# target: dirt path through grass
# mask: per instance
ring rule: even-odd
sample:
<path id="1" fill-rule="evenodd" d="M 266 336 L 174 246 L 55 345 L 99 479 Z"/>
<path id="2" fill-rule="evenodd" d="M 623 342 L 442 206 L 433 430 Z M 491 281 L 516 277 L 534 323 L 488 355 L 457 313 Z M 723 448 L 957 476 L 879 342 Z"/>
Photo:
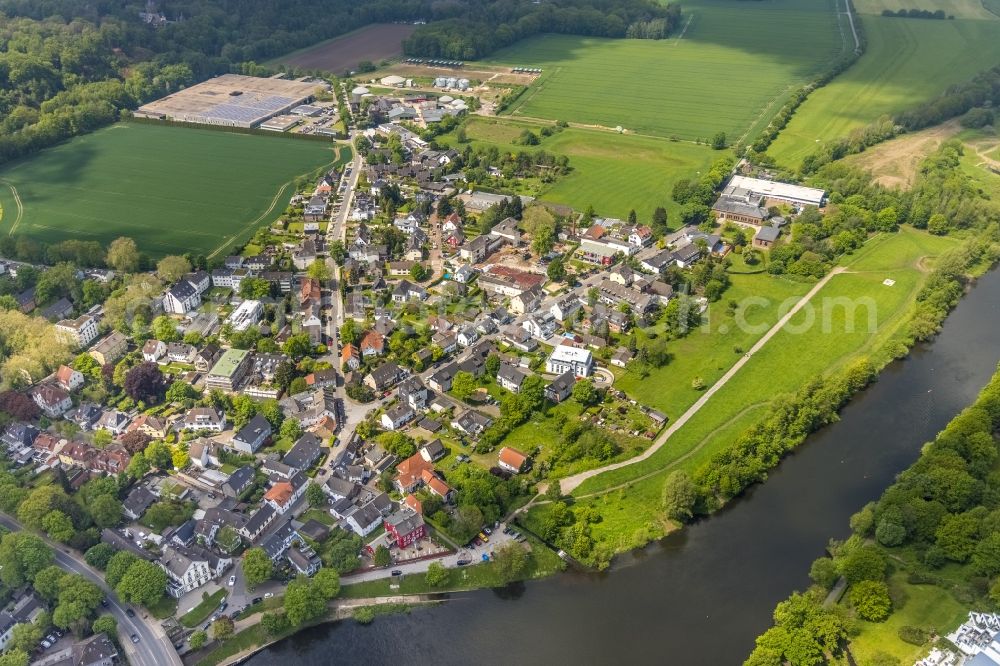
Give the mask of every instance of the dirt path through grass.
<path id="1" fill-rule="evenodd" d="M 837 267 L 824 277 L 754 344 L 750 351 L 744 355 L 686 411 L 667 428 L 646 451 L 634 458 L 576 474 L 560 480 L 560 487 L 563 494 L 569 494 L 584 481 L 605 472 L 622 468 L 646 460 L 658 451 L 669 439 L 674 434 L 702 409 L 712 396 L 728 383 L 750 359 L 774 337 L 834 276 L 846 272 L 846 267 Z"/>

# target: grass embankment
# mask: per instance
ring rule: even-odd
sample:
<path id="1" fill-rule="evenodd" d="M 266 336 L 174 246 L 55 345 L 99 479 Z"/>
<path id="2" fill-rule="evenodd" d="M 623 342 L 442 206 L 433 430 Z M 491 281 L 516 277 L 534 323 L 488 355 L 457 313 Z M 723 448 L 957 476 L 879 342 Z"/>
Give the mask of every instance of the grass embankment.
<path id="1" fill-rule="evenodd" d="M 1000 62 L 1000 21 L 975 19 L 927 20 L 863 16 L 863 23 L 867 39 L 867 50 L 857 62 L 828 85 L 813 92 L 801 106 L 768 151 L 779 163 L 794 168 L 799 166 L 803 158 L 815 149 L 816 144 L 848 135 L 850 131 L 874 121 L 884 115 L 897 113 L 941 94 L 949 85 L 968 80 L 975 74 Z"/>
<path id="2" fill-rule="evenodd" d="M 214 593 L 203 598 L 202 602 L 179 618 L 180 623 L 186 627 L 195 627 L 199 625 L 212 615 L 217 609 L 226 596 L 226 589 L 219 589 Z"/>
<path id="3" fill-rule="evenodd" d="M 509 111 L 515 116 L 535 117 L 612 127 L 619 125 L 637 133 L 679 137 L 692 141 L 722 131 L 734 140 L 752 127 L 763 127 L 790 92 L 837 58 L 845 46 L 838 27 L 834 0 L 775 0 L 765 6 L 732 0 L 695 1 L 683 4 L 682 31 L 665 40 L 599 39 L 561 35 L 545 35 L 524 40 L 491 56 L 490 62 L 543 68 L 543 76 L 521 95 Z"/>
<path id="4" fill-rule="evenodd" d="M 109 242 L 121 235 L 133 237 L 143 251 L 153 256 L 190 252 L 209 254 L 225 243 L 247 238 L 258 227 L 273 222 L 284 210 L 293 192 L 293 181 L 339 159 L 329 143 L 237 134 L 221 131 L 127 123 L 120 123 L 59 145 L 5 166 L 0 172 L 0 179 L 12 187 L 0 187 L 0 202 L 5 212 L 1 233 L 23 234 L 49 243 L 71 238 Z"/>
<path id="5" fill-rule="evenodd" d="M 466 124 L 467 136 L 474 146 L 494 146 L 503 152 L 540 150 L 568 157 L 572 171 L 550 185 L 543 185 L 536 195 L 544 201 L 572 206 L 581 211 L 591 204 L 599 214 L 625 218 L 631 209 L 636 209 L 639 219 L 649 220 L 657 206 L 664 206 L 673 220 L 680 208 L 669 198 L 674 182 L 707 170 L 717 154 L 706 146 L 651 137 L 624 135 L 602 130 L 570 128 L 543 139 L 537 147 L 518 146 L 511 143 L 526 127 L 536 132 L 541 124 L 502 118 L 471 117 Z M 445 135 L 442 140 L 461 148 L 452 135 Z"/>
<path id="6" fill-rule="evenodd" d="M 650 459 L 587 480 L 574 491 L 578 507 L 592 506 L 603 518 L 590 526 L 595 541 L 611 545 L 617 551 L 626 550 L 662 535 L 674 528 L 662 517 L 661 496 L 664 477 L 674 468 L 693 472 L 717 452 L 732 444 L 736 437 L 768 413 L 767 405 L 778 396 L 795 392 L 815 378 L 829 374 L 866 355 L 879 366 L 890 358 L 885 345 L 902 332 L 928 264 L 920 258 L 938 255 L 959 243 L 955 239 L 933 236 L 907 228 L 898 233 L 880 236 L 842 262 L 852 272 L 835 276 L 792 321 L 749 361 L 747 365 Z M 671 376 L 671 364 L 655 382 L 640 382 L 632 387 L 636 400 L 654 402 L 668 385 L 690 386 L 689 376 Z M 552 505 L 543 504 L 533 507 L 525 520 L 530 528 L 537 529 Z M 850 313 L 839 301 L 846 298 L 859 305 Z M 882 284 L 886 277 L 896 281 L 892 287 Z M 816 319 L 812 326 L 803 325 L 811 317 Z M 677 390 L 677 400 L 683 399 L 683 391 Z M 869 329 L 870 314 L 875 325 Z"/>

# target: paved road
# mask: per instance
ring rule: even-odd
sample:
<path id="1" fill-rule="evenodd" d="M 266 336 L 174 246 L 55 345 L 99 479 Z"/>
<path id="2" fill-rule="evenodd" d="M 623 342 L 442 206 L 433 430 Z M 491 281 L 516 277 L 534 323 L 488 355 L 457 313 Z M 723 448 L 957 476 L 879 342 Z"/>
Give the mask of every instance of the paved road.
<path id="1" fill-rule="evenodd" d="M 560 480 L 560 488 L 563 493 L 568 494 L 586 480 L 602 473 L 635 464 L 648 458 L 664 445 L 671 436 L 691 419 L 708 401 L 720 389 L 775 335 L 779 332 L 806 303 L 835 276 L 845 271 L 845 267 L 837 267 L 823 278 L 753 345 L 750 351 L 743 356 L 711 387 L 686 411 L 666 429 L 648 449 L 639 456 L 617 463 L 579 473 Z"/>
<path id="2" fill-rule="evenodd" d="M 106 594 L 109 606 L 101 612 L 109 612 L 117 619 L 121 643 L 127 656 L 133 666 L 163 666 L 168 665 L 181 666 L 182 661 L 157 621 L 152 618 L 144 618 L 145 612 L 142 608 L 138 610 L 135 617 L 129 617 L 125 611 L 126 607 L 108 587 L 99 573 L 86 564 L 84 560 L 71 551 L 66 552 L 61 545 L 42 537 L 54 551 L 56 564 L 67 571 L 85 576 L 100 587 Z M 19 531 L 23 528 L 17 521 L 0 513 L 0 524 L 13 531 Z M 139 635 L 139 644 L 133 644 L 130 639 L 131 634 Z"/>

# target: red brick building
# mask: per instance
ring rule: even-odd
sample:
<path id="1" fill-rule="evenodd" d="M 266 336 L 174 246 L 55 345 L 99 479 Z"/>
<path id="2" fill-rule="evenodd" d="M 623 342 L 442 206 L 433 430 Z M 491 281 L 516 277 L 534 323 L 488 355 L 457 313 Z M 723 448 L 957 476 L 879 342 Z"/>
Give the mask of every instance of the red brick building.
<path id="1" fill-rule="evenodd" d="M 399 548 L 405 548 L 422 538 L 426 537 L 426 526 L 421 515 L 407 508 L 400 510 L 386 518 L 384 523 L 386 530 Z"/>

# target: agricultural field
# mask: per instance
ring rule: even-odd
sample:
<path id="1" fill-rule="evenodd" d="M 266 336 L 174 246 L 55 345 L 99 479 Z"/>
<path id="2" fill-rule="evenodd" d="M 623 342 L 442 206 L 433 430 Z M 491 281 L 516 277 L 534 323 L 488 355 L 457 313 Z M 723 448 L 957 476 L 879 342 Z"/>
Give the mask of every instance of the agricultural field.
<path id="1" fill-rule="evenodd" d="M 776 0 L 766 3 L 748 3 L 735 0 L 685 2 L 681 30 L 668 40 L 599 39 L 549 34 L 528 39 L 491 56 L 490 63 L 543 68 L 543 74 L 508 110 L 514 117 L 534 117 L 614 128 L 620 126 L 635 133 L 695 140 L 723 130 L 731 140 L 758 132 L 780 107 L 788 93 L 822 69 L 846 47 L 833 0 Z"/>
<path id="2" fill-rule="evenodd" d="M 649 459 L 584 481 L 573 493 L 579 502 L 597 507 L 604 519 L 592 527 L 594 537 L 620 550 L 634 545 L 637 532 L 662 520 L 658 509 L 663 480 L 670 470 L 677 468 L 693 471 L 762 417 L 772 397 L 793 392 L 818 375 L 834 372 L 862 356 L 869 355 L 897 335 L 912 306 L 914 296 L 923 283 L 928 260 L 956 245 L 957 241 L 906 228 L 897 233 L 879 236 L 843 262 L 849 272 L 834 277 L 787 326 L 777 335 L 679 431 Z M 687 374 L 670 377 L 671 363 L 662 377 L 631 387 L 637 400 L 654 404 L 665 386 L 691 384 Z M 858 304 L 852 314 L 835 300 L 846 298 Z M 533 510 L 528 524 L 538 519 L 547 510 L 544 505 Z M 691 404 L 679 396 L 675 410 Z M 816 317 L 814 326 L 802 326 L 808 317 Z M 896 282 L 891 287 L 882 283 L 887 277 Z M 663 524 L 658 533 L 669 531 L 669 525 Z M 762 396 L 756 402 L 746 396 Z"/>
<path id="3" fill-rule="evenodd" d="M 705 170 L 719 154 L 704 146 L 650 137 L 625 135 L 599 130 L 570 128 L 543 139 L 538 147 L 515 146 L 511 143 L 527 127 L 537 132 L 541 125 L 502 118 L 483 118 L 474 116 L 466 123 L 466 133 L 473 145 L 496 146 L 500 151 L 540 150 L 568 156 L 572 172 L 541 191 L 538 197 L 549 202 L 570 205 L 581 210 L 592 204 L 600 214 L 624 218 L 633 207 L 641 220 L 649 220 L 656 206 L 665 206 L 670 214 L 676 213 L 677 206 L 669 199 L 673 183 L 680 179 L 697 177 L 697 173 Z M 447 142 L 458 146 L 453 137 L 446 137 Z"/>
<path id="4" fill-rule="evenodd" d="M 0 233 L 25 235 L 49 242 L 72 238 L 109 242 L 120 235 L 132 236 L 143 251 L 155 257 L 186 252 L 209 254 L 221 252 L 279 216 L 293 193 L 295 179 L 331 164 L 336 158 L 330 143 L 231 133 L 220 131 L 138 124 L 117 124 L 5 166 L 0 172 Z"/>
<path id="5" fill-rule="evenodd" d="M 865 16 L 863 22 L 868 44 L 866 52 L 858 62 L 828 85 L 814 92 L 800 107 L 768 152 L 781 164 L 796 168 L 817 143 L 845 136 L 852 130 L 884 116 L 909 108 L 942 93 L 949 85 L 969 79 L 976 73 L 1000 63 L 1000 21 L 964 19 L 948 20 L 907 19 Z"/>
<path id="6" fill-rule="evenodd" d="M 396 57 L 402 54 L 402 41 L 411 35 L 417 26 L 406 24 L 373 24 L 340 36 L 282 56 L 271 61 L 270 65 L 285 64 L 309 70 L 321 70 L 338 74 L 355 68 L 360 62 L 368 61 L 376 64 L 382 60 Z"/>

